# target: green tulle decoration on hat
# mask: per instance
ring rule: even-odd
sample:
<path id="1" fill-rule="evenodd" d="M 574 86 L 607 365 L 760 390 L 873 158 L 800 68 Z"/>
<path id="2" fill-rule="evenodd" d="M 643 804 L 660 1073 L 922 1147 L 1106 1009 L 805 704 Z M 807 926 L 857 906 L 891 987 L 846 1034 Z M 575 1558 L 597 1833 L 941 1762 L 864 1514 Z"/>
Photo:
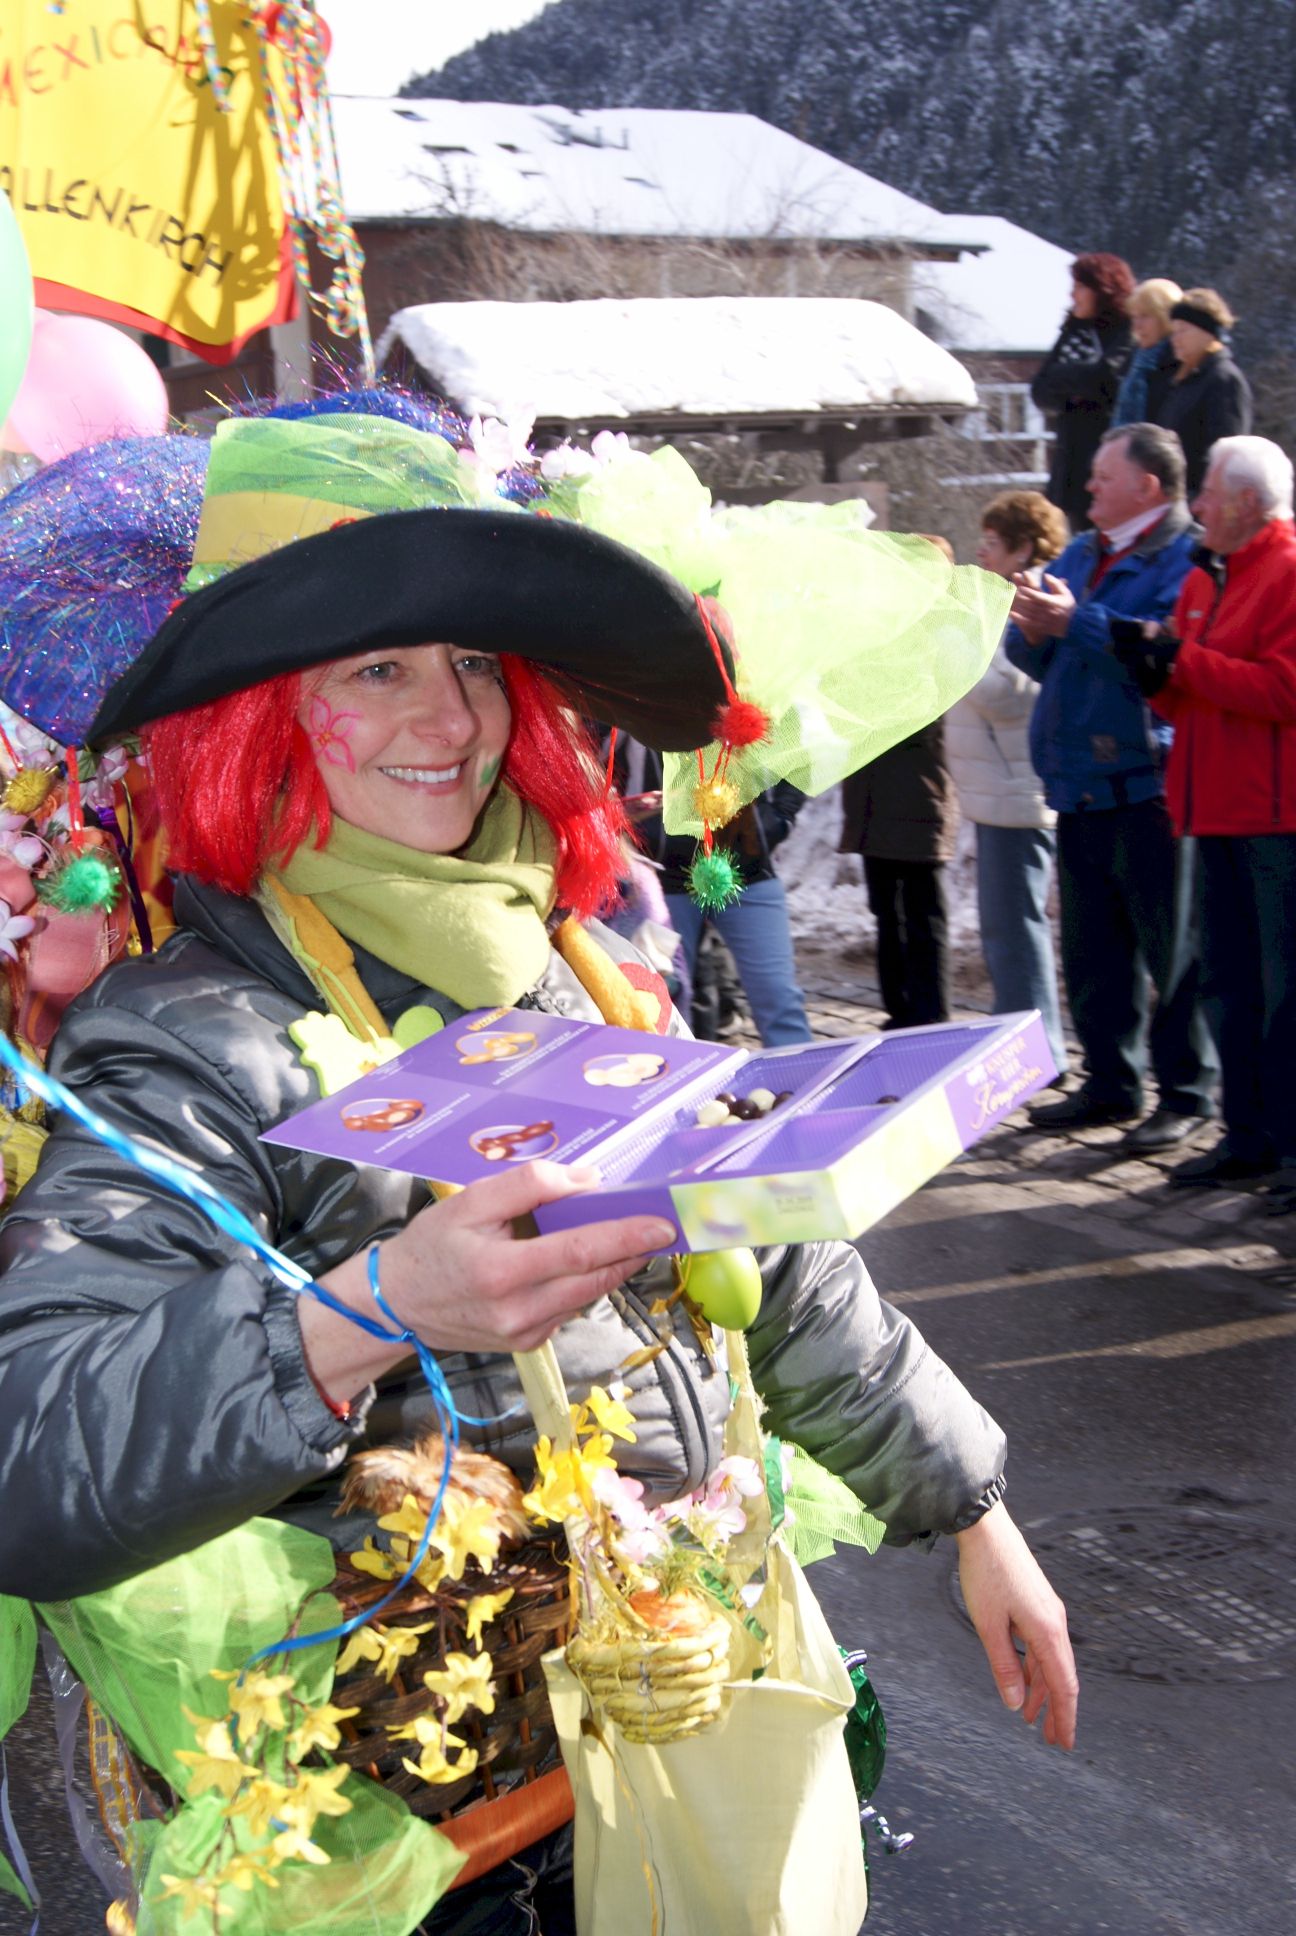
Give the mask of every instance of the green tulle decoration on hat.
<path id="1" fill-rule="evenodd" d="M 64 913 L 109 911 L 115 906 L 123 887 L 123 877 L 120 867 L 103 852 L 89 851 L 66 858 L 35 885 L 38 899 L 56 910 Z"/>
<path id="2" fill-rule="evenodd" d="M 741 897 L 742 879 L 732 857 L 725 849 L 715 848 L 710 853 L 699 852 L 690 866 L 688 877 L 690 897 L 703 912 L 718 912 L 731 905 Z"/>
<path id="3" fill-rule="evenodd" d="M 1013 587 L 973 566 L 956 567 L 925 537 L 870 530 L 871 512 L 857 499 L 831 505 L 791 502 L 714 510 L 707 491 L 678 452 L 666 447 L 648 455 L 618 445 L 602 463 L 554 488 L 549 507 L 643 552 L 698 594 L 714 595 L 733 623 L 739 698 L 759 705 L 769 717 L 769 733 L 756 743 L 706 749 L 701 768 L 710 775 L 720 761 L 743 806 L 782 778 L 809 794 L 820 794 L 941 715 L 976 683 L 990 662 L 1006 621 Z M 665 755 L 663 818 L 668 833 L 700 836 L 704 827 L 695 805 L 699 768 L 694 752 Z"/>

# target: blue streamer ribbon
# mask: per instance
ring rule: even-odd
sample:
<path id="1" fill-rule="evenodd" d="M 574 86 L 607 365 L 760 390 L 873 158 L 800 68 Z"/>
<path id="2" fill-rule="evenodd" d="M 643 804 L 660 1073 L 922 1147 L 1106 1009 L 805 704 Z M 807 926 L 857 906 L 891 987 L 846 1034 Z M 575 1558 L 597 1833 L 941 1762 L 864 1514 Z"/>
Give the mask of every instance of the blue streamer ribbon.
<path id="1" fill-rule="evenodd" d="M 98 1140 L 200 1210 L 216 1228 L 253 1251 L 292 1293 L 309 1295 L 374 1338 L 411 1346 L 425 1379 L 447 1455 L 424 1531 L 404 1573 L 378 1602 L 328 1631 L 286 1637 L 254 1654 L 244 1666 L 243 1674 L 263 1659 L 344 1638 L 377 1615 L 410 1584 L 425 1559 L 448 1485 L 461 1423 L 489 1426 L 519 1413 L 520 1403 L 493 1417 L 480 1418 L 458 1412 L 442 1368 L 426 1343 L 398 1319 L 382 1294 L 379 1279 L 379 1243 L 372 1244 L 368 1254 L 368 1281 L 376 1306 L 394 1329 L 351 1308 L 326 1290 L 311 1274 L 267 1241 L 251 1220 L 197 1171 L 141 1143 L 106 1120 L 58 1080 L 28 1060 L 0 1032 L 0 1061 L 29 1092 L 50 1108 L 70 1114 Z"/>
<path id="2" fill-rule="evenodd" d="M 28 1936 L 38 1936 L 41 1905 L 41 1895 L 12 1815 L 9 1797 L 9 1775 L 4 1746 L 0 1742 L 0 1823 L 3 1827 L 16 1874 L 27 1892 L 35 1916 Z"/>

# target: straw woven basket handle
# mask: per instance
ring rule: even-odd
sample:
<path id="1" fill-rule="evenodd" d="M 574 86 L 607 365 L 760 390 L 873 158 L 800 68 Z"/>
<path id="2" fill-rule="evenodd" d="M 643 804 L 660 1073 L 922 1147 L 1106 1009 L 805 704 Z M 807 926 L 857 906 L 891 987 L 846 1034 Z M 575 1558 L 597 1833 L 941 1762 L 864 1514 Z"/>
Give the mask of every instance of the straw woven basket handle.
<path id="1" fill-rule="evenodd" d="M 556 1447 L 566 1449 L 573 1443 L 573 1434 L 568 1397 L 561 1369 L 552 1342 L 547 1342 L 536 1350 L 514 1353 L 514 1362 L 533 1418 L 540 1432 L 548 1436 Z"/>

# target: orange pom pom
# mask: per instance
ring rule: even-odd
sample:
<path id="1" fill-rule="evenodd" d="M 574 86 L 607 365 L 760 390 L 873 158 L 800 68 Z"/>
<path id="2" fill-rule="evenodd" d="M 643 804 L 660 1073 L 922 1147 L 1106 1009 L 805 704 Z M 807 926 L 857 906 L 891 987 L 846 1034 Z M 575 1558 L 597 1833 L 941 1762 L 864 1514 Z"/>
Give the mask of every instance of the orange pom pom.
<path id="1" fill-rule="evenodd" d="M 770 724 L 769 716 L 760 706 L 750 701 L 735 699 L 720 707 L 713 724 L 713 736 L 723 744 L 735 748 L 757 744 L 768 735 Z"/>

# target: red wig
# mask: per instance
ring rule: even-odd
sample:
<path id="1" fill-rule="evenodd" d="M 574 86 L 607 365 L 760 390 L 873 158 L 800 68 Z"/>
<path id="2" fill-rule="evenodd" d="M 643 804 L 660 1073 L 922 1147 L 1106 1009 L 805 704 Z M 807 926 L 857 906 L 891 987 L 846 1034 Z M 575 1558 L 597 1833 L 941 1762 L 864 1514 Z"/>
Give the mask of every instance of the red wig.
<path id="1" fill-rule="evenodd" d="M 1090 253 L 1080 255 L 1072 262 L 1070 272 L 1073 280 L 1092 290 L 1098 298 L 1098 315 L 1101 320 L 1112 322 L 1126 319 L 1126 304 L 1135 286 L 1135 278 L 1129 266 L 1122 258 L 1110 253 Z"/>
<path id="2" fill-rule="evenodd" d="M 313 830 L 317 847 L 326 844 L 331 824 L 329 801 L 305 731 L 295 716 L 301 702 L 302 676 L 292 672 L 154 722 L 142 734 L 166 835 L 168 867 L 236 894 L 250 896 L 265 868 L 284 863 Z M 502 777 L 550 826 L 558 843 L 556 886 L 558 904 L 583 918 L 614 905 L 625 869 L 626 820 L 619 800 L 604 785 L 592 736 L 554 686 L 526 660 L 503 654 L 500 663 L 513 717 Z"/>

